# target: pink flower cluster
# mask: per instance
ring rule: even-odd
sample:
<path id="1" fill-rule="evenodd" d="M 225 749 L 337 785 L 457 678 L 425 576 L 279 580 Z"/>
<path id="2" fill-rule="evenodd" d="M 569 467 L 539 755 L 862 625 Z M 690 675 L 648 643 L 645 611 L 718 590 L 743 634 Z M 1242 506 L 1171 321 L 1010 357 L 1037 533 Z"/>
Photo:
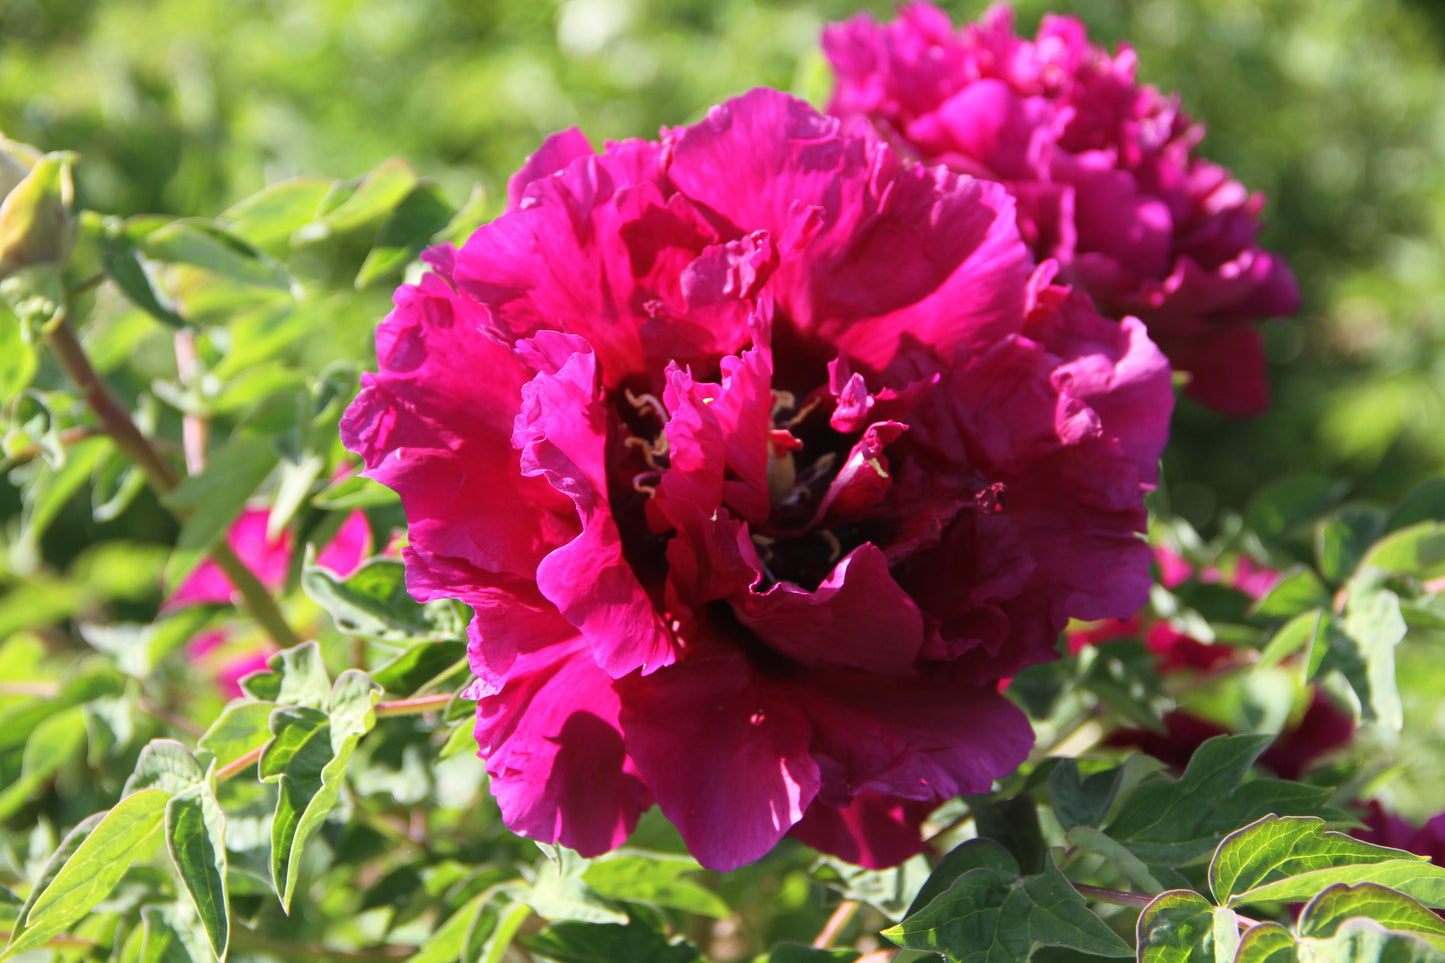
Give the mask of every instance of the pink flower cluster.
<path id="1" fill-rule="evenodd" d="M 999 185 L 914 163 L 780 92 L 757 89 L 654 141 L 611 143 L 599 155 L 576 130 L 551 136 L 510 183 L 508 211 L 464 243 L 427 252 L 431 272 L 401 289 L 377 336 L 378 366 L 342 420 L 342 439 L 402 501 L 409 519 L 408 588 L 418 599 L 459 598 L 474 608 L 470 647 L 478 740 L 504 820 L 519 833 L 595 855 L 622 843 L 644 809 L 656 802 L 703 865 L 726 870 L 762 856 L 786 834 L 873 867 L 919 852 L 917 819 L 944 798 L 984 790 L 1023 761 L 1033 739 L 1027 718 L 995 690 L 998 679 L 1052 656 L 1067 620 L 1129 616 L 1147 597 L 1149 549 L 1139 536 L 1173 404 L 1168 364 L 1137 320 L 1110 321 L 1033 260 L 1016 227 L 1014 199 Z"/>
<path id="2" fill-rule="evenodd" d="M 872 123 L 905 154 L 1004 184 L 1017 201 L 1020 230 L 1037 257 L 1057 259 L 1063 280 L 1087 291 L 1105 315 L 1141 317 L 1176 369 L 1191 373 L 1188 393 L 1219 411 L 1239 415 L 1257 414 L 1269 405 L 1261 336 L 1250 320 L 1290 314 L 1298 307 L 1298 288 L 1283 261 L 1257 246 L 1262 195 L 1249 193 L 1225 169 L 1194 154 L 1204 129 L 1180 110 L 1177 100 L 1136 82 L 1136 54 L 1123 44 L 1114 55 L 1089 43 L 1083 24 L 1069 16 L 1045 16 L 1033 41 L 1015 36 L 1010 8 L 996 4 L 979 21 L 956 32 L 946 14 L 927 2 L 905 4 L 895 22 L 881 26 L 865 13 L 828 29 L 822 42 L 839 80 L 829 111 L 854 123 Z"/>

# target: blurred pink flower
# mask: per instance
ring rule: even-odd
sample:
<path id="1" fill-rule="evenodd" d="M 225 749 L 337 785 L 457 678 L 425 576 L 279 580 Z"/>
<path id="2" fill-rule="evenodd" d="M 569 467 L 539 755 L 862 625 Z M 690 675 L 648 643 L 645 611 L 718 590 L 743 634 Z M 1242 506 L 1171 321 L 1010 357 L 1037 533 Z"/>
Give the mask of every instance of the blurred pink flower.
<path id="1" fill-rule="evenodd" d="M 838 124 L 778 91 L 756 90 L 653 142 L 612 143 L 598 156 L 575 129 L 549 138 L 509 185 L 509 211 L 465 242 L 427 252 L 433 272 L 400 290 L 377 336 L 379 366 L 342 420 L 342 437 L 376 479 L 399 492 L 409 520 L 408 587 L 418 599 L 460 598 L 476 611 L 470 629 L 478 739 L 504 819 L 517 832 L 593 855 L 619 845 L 655 800 L 703 865 L 726 870 L 762 856 L 787 832 L 870 865 L 891 864 L 918 850 L 917 812 L 957 793 L 982 791 L 1025 758 L 1033 735 L 1023 714 L 994 690 L 999 677 L 1048 657 L 1066 619 L 1133 612 L 1148 592 L 1142 493 L 1153 485 L 1172 400 L 1167 364 L 1137 322 L 1111 323 L 1032 264 L 1002 188 L 945 171 L 905 164 L 884 144 L 839 133 Z"/>
<path id="2" fill-rule="evenodd" d="M 1365 804 L 1365 812 L 1360 818 L 1365 825 L 1363 829 L 1352 830 L 1351 834 L 1363 841 L 1404 850 L 1427 857 L 1436 865 L 1445 866 L 1445 813 L 1438 814 L 1419 827 L 1396 815 L 1387 812 L 1378 800 L 1372 800 Z"/>
<path id="3" fill-rule="evenodd" d="M 269 591 L 274 591 L 284 585 L 294 550 L 294 536 L 290 529 L 283 529 L 278 539 L 267 539 L 266 531 L 270 514 L 268 509 L 246 509 L 227 532 L 227 543 Z M 371 539 L 368 522 L 364 514 L 358 510 L 348 515 L 335 535 L 317 554 L 317 563 L 343 577 L 349 576 L 367 556 Z M 232 584 L 215 563 L 207 559 L 201 563 L 163 603 L 162 612 L 202 604 L 228 604 L 238 602 Z M 272 645 L 265 645 L 245 652 L 230 654 L 219 663 L 214 676 L 224 695 L 230 699 L 242 695 L 239 679 L 263 668 L 275 649 Z M 230 641 L 231 633 L 225 629 L 215 629 L 198 634 L 187 644 L 187 653 L 194 661 L 205 659 Z"/>
<path id="4" fill-rule="evenodd" d="M 1292 313 L 1298 306 L 1298 289 L 1283 260 L 1257 246 L 1262 195 L 1249 193 L 1227 170 L 1193 154 L 1204 132 L 1171 98 L 1137 82 L 1135 51 L 1123 44 L 1114 55 L 1089 43 L 1083 24 L 1069 16 L 1045 16 L 1033 42 L 1014 35 L 1012 11 L 1005 5 L 992 6 L 979 22 L 955 31 L 947 15 L 929 3 L 910 3 L 886 26 L 865 13 L 825 30 L 822 45 L 839 77 L 829 111 L 853 123 L 870 122 L 906 154 L 1003 183 L 1017 200 L 1020 230 L 1037 257 L 1058 259 L 1064 281 L 1086 289 L 1107 316 L 1139 316 L 1176 368 L 1192 374 L 1188 393 L 1222 413 L 1257 414 L 1269 406 L 1262 339 L 1249 321 Z"/>

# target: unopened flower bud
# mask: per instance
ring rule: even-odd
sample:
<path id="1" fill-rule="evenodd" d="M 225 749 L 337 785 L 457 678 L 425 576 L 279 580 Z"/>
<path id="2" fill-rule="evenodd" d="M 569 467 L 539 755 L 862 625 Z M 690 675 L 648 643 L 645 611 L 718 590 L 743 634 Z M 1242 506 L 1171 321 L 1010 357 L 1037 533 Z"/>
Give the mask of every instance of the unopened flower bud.
<path id="1" fill-rule="evenodd" d="M 4 198 L 0 205 L 0 278 L 8 277 L 20 269 L 34 265 L 64 263 L 73 246 L 77 230 L 71 211 L 73 199 L 72 163 L 74 155 L 68 152 L 54 152 L 41 155 L 29 146 L 0 139 L 0 189 L 4 189 Z"/>

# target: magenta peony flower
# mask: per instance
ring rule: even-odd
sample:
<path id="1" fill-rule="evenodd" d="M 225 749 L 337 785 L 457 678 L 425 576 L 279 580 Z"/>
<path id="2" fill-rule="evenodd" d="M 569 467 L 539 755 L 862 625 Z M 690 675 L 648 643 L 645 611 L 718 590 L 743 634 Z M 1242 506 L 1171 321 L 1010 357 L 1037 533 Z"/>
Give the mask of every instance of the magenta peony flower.
<path id="1" fill-rule="evenodd" d="M 1167 364 L 1136 321 L 1109 322 L 1031 263 L 1002 188 L 946 171 L 906 164 L 881 142 L 847 135 L 799 100 L 761 88 L 712 110 L 700 124 L 594 151 L 575 129 L 550 137 L 509 185 L 509 211 L 465 242 L 426 253 L 433 271 L 400 291 L 377 336 L 378 366 L 342 420 L 342 437 L 376 479 L 399 492 L 409 520 L 408 587 L 418 599 L 460 598 L 476 611 L 470 629 L 478 740 L 504 820 L 516 832 L 592 855 L 622 844 L 642 811 L 656 801 L 703 865 L 726 870 L 762 856 L 788 832 L 869 865 L 889 865 L 919 850 L 917 810 L 961 792 L 979 792 L 1023 761 L 1032 740 L 1027 718 L 994 689 L 997 678 L 1049 657 L 1065 620 L 1129 614 L 1147 596 L 1149 548 L 1138 536 L 1172 404 Z"/>
<path id="2" fill-rule="evenodd" d="M 1269 405 L 1261 337 L 1249 321 L 1292 313 L 1298 307 L 1298 288 L 1283 261 L 1256 245 L 1263 196 L 1249 193 L 1223 168 L 1193 154 L 1204 130 L 1179 109 L 1178 101 L 1137 83 L 1135 52 L 1123 44 L 1114 56 L 1089 43 L 1082 23 L 1069 16 L 1045 16 L 1033 42 L 1015 36 L 1008 6 L 992 6 L 980 21 L 955 32 L 946 14 L 928 2 L 902 6 L 898 20 L 884 27 L 864 13 L 824 31 L 823 46 L 839 78 L 830 111 L 852 123 L 872 122 L 900 149 L 923 160 L 1001 182 L 1017 200 L 1020 229 L 1037 256 L 1058 259 L 1063 281 L 1083 287 L 1109 317 L 1139 316 L 1176 368 L 1192 375 L 1188 393 L 1222 413 L 1257 414 Z"/>
<path id="3" fill-rule="evenodd" d="M 1436 814 L 1422 826 L 1418 827 L 1401 817 L 1385 810 L 1378 800 L 1370 800 L 1365 806 L 1365 812 L 1361 817 L 1364 828 L 1350 831 L 1352 835 L 1366 842 L 1401 849 L 1427 857 L 1436 865 L 1445 866 L 1445 813 Z"/>

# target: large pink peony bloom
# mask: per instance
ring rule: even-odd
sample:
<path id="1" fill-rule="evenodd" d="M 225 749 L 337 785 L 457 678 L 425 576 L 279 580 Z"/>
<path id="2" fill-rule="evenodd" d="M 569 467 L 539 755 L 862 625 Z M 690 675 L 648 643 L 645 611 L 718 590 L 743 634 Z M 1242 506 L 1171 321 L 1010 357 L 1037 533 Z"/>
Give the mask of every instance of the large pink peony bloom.
<path id="1" fill-rule="evenodd" d="M 853 122 L 871 121 L 907 154 L 1004 183 L 1017 202 L 1021 232 L 1038 256 L 1058 259 L 1064 280 L 1086 289 L 1106 316 L 1138 315 L 1177 369 L 1192 373 L 1188 393 L 1221 412 L 1256 415 L 1269 405 L 1262 340 L 1250 320 L 1289 314 L 1298 308 L 1298 290 L 1286 265 L 1256 244 L 1263 196 L 1247 192 L 1225 169 L 1192 154 L 1204 130 L 1179 109 L 1178 101 L 1135 82 L 1136 54 L 1123 44 L 1115 55 L 1089 43 L 1082 23 L 1069 16 L 1045 16 L 1033 42 L 1015 36 L 1008 6 L 992 6 L 980 21 L 955 32 L 946 14 L 926 2 L 904 5 L 896 22 L 882 27 L 864 13 L 824 31 L 823 46 L 839 77 L 830 111 Z"/>
<path id="2" fill-rule="evenodd" d="M 656 802 L 703 865 L 726 870 L 764 855 L 786 832 L 869 865 L 888 865 L 918 851 L 918 811 L 960 792 L 979 792 L 1021 763 L 1032 741 L 1028 720 L 993 687 L 997 678 L 1049 657 L 1065 620 L 1131 613 L 1147 596 L 1149 549 L 1137 536 L 1171 408 L 1168 366 L 1138 322 L 1111 323 L 1033 264 L 1014 227 L 1013 203 L 999 186 L 904 162 L 881 142 L 841 134 L 837 122 L 776 91 L 756 90 L 653 142 L 611 143 L 599 157 L 576 130 L 552 136 L 511 182 L 509 211 L 462 246 L 427 252 L 433 272 L 401 290 L 377 337 L 378 367 L 342 420 L 342 437 L 375 478 L 399 492 L 409 519 L 408 588 L 420 599 L 458 597 L 476 610 L 470 629 L 478 739 L 505 822 L 519 833 L 595 855 L 622 843 L 645 808 Z"/>

